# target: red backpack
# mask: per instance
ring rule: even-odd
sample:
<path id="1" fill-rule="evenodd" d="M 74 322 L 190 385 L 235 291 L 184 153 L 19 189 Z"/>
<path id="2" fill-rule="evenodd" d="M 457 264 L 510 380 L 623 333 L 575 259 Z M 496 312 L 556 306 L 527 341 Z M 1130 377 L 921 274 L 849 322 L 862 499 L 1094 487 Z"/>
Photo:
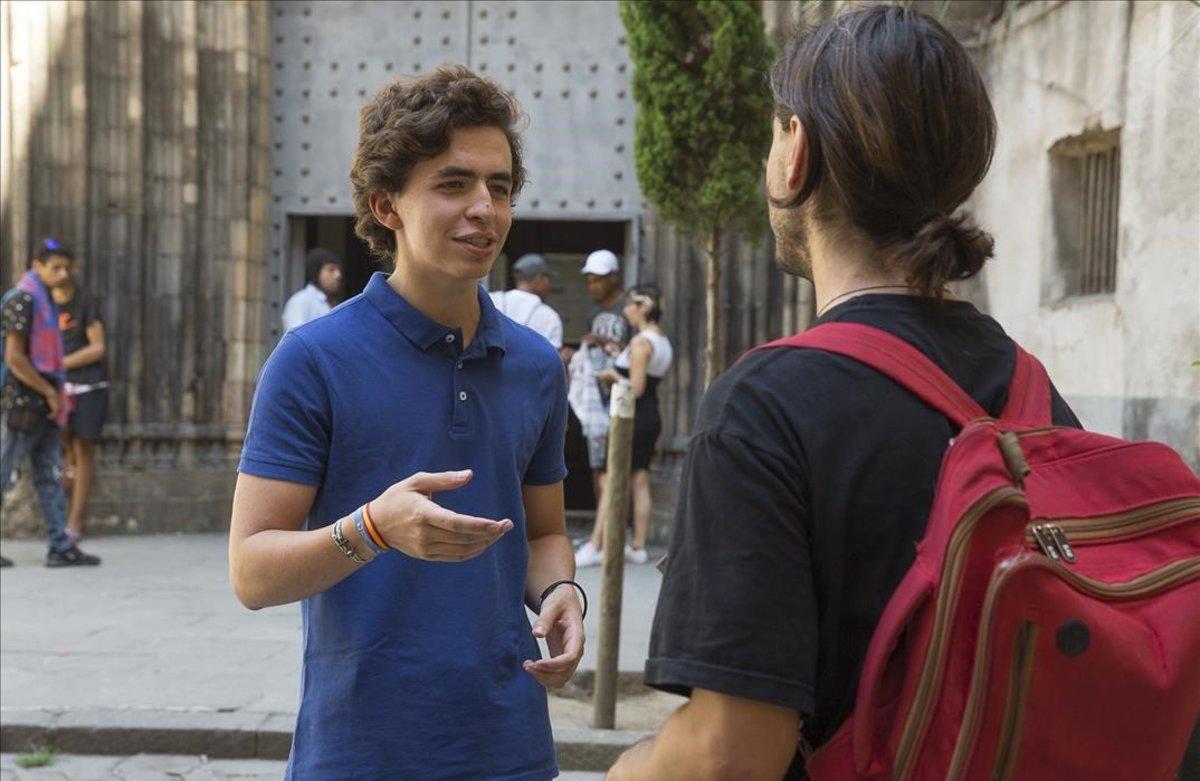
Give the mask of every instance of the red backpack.
<path id="1" fill-rule="evenodd" d="M 865 656 L 853 714 L 828 742 L 806 758 L 812 779 L 1174 779 L 1200 711 L 1200 480 L 1173 450 L 1159 443 L 1129 441 L 1050 424 L 1051 386 L 1042 365 L 1019 347 L 1007 405 L 999 419 L 992 418 L 927 357 L 901 339 L 867 326 L 836 322 L 763 346 L 812 348 L 848 356 L 880 371 L 950 419 L 959 432 L 944 455 L 930 517 L 914 563 L 886 605 Z"/>

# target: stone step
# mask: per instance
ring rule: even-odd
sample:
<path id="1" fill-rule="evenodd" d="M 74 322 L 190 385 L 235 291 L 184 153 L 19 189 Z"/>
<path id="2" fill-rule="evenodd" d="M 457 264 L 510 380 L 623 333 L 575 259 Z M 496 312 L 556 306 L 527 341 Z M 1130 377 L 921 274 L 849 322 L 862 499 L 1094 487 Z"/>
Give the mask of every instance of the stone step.
<path id="1" fill-rule="evenodd" d="M 122 756 L 142 754 L 163 755 L 201 755 L 214 759 L 246 759 L 285 760 L 289 753 L 294 714 L 240 712 L 236 713 L 81 709 L 64 712 L 38 711 L 6 711 L 0 721 L 0 753 L 21 753 L 35 746 L 51 745 L 63 754 Z M 651 733 L 641 731 L 562 728 L 554 730 L 559 766 L 564 771 L 602 771 L 610 767 L 620 753 Z"/>

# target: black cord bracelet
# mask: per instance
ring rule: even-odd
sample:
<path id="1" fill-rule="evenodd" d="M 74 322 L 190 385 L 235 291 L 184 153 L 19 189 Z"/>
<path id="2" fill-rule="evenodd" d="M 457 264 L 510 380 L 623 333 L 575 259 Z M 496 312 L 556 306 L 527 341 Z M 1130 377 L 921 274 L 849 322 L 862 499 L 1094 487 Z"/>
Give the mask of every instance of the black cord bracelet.
<path id="1" fill-rule="evenodd" d="M 561 585 L 568 584 L 577 589 L 582 599 L 582 617 L 586 618 L 588 607 L 588 599 L 586 593 L 580 584 L 572 580 L 560 580 L 553 583 L 544 590 L 539 599 L 537 612 L 540 614 L 543 604 L 548 595 L 556 588 Z"/>

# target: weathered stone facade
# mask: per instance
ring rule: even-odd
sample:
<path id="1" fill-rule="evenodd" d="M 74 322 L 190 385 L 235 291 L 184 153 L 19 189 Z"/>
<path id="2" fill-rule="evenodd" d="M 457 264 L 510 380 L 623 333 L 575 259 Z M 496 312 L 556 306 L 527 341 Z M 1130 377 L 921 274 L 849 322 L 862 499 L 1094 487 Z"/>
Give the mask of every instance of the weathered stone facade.
<path id="1" fill-rule="evenodd" d="M 972 209 L 996 238 L 997 254 L 983 272 L 983 303 L 1013 336 L 1043 360 L 1058 387 L 1088 428 L 1133 439 L 1166 441 L 1200 471 L 1200 289 L 1200 8 L 1178 2 L 1036 2 L 1024 4 L 987 30 L 974 47 L 1000 122 L 998 146 L 990 174 L 972 198 Z M 1093 295 L 1056 295 L 1053 283 L 1057 265 L 1054 217 L 1056 199 L 1089 199 L 1096 194 L 1056 191 L 1049 150 L 1066 138 L 1115 134 L 1120 144 L 1115 290 Z"/>
<path id="2" fill-rule="evenodd" d="M 52 234 L 81 249 L 85 284 L 103 298 L 113 390 L 92 509 L 93 528 L 118 531 L 222 528 L 227 521 L 234 471 L 257 371 L 278 337 L 278 309 L 299 284 L 304 250 L 315 242 L 355 250 L 345 226 L 350 210 L 347 177 L 360 104 L 388 79 L 451 61 L 463 62 L 513 88 L 531 117 L 525 143 L 531 183 L 515 212 L 532 243 L 548 225 L 567 233 L 604 225 L 626 256 L 628 281 L 655 281 L 665 293 L 664 326 L 677 347 L 677 362 L 661 388 L 664 424 L 659 537 L 665 536 L 679 462 L 703 389 L 703 273 L 700 253 L 643 205 L 632 168 L 632 106 L 628 60 L 615 2 L 257 2 L 250 0 L 11 2 L 0 7 L 0 139 L 3 143 L 3 231 L 0 235 L 0 285 L 10 285 L 38 237 Z M 1088 426 L 1107 432 L 1166 440 L 1200 469 L 1200 464 L 1200 263 L 1200 126 L 1196 115 L 1200 34 L 1193 7 L 1183 3 L 994 2 L 919 2 L 918 8 L 941 15 L 977 56 L 1000 117 L 1000 141 L 992 171 L 969 206 L 997 239 L 998 255 L 979 281 L 962 289 L 1040 356 Z M 1058 140 L 1097 127 L 1122 129 L 1117 290 L 1102 296 L 1048 301 L 1043 295 L 1052 205 L 1048 152 Z M 769 238 L 757 247 L 733 242 L 726 248 L 725 320 L 728 355 L 809 324 L 812 288 L 777 271 Z M 767 0 L 762 7 L 769 32 L 778 35 L 796 20 L 826 18 L 849 3 Z M 587 306 L 572 272 L 560 278 L 555 301 L 566 308 Z M 37 512 L 19 492 L 4 507 L 5 533 Z M 574 247 L 549 253 L 568 269 L 583 255 Z M 492 284 L 502 284 L 505 258 Z"/>
<path id="3" fill-rule="evenodd" d="M 78 248 L 85 286 L 102 299 L 112 390 L 91 514 L 97 531 L 221 528 L 226 522 L 234 462 L 246 423 L 254 379 L 268 348 L 264 333 L 270 134 L 270 25 L 267 5 L 251 0 L 192 0 L 176 2 L 98 2 L 5 3 L 0 13 L 3 24 L 3 239 L 0 245 L 0 282 L 7 288 L 24 269 L 31 246 L 42 236 L 54 236 Z M 32 508 L 18 492 L 4 508 L 6 529 Z"/>

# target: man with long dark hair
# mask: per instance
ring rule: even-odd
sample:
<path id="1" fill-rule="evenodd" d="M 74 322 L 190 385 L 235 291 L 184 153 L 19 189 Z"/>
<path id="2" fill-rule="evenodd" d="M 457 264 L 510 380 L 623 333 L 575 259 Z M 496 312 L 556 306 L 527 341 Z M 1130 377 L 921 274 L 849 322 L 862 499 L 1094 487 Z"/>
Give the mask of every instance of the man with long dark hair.
<path id="1" fill-rule="evenodd" d="M 866 648 L 887 600 L 914 559 L 914 544 L 923 534 L 943 453 L 954 432 L 949 421 L 883 375 L 852 359 L 820 351 L 779 348 L 753 352 L 717 380 L 706 394 L 690 445 L 646 667 L 647 684 L 691 697 L 655 739 L 632 748 L 611 771 L 611 778 L 802 778 L 803 746 L 820 747 L 850 714 Z M 992 416 L 1004 406 L 1017 348 L 994 320 L 949 294 L 946 284 L 975 275 L 994 251 L 991 237 L 957 211 L 988 171 L 996 136 L 996 122 L 983 82 L 963 47 L 935 20 L 902 6 L 877 6 L 853 11 L 792 37 L 770 75 L 777 109 L 765 183 L 780 267 L 814 282 L 818 324 L 834 322 L 866 324 L 903 338 L 935 362 Z M 1053 393 L 1053 420 L 1060 425 L 1079 425 L 1066 403 Z"/>

